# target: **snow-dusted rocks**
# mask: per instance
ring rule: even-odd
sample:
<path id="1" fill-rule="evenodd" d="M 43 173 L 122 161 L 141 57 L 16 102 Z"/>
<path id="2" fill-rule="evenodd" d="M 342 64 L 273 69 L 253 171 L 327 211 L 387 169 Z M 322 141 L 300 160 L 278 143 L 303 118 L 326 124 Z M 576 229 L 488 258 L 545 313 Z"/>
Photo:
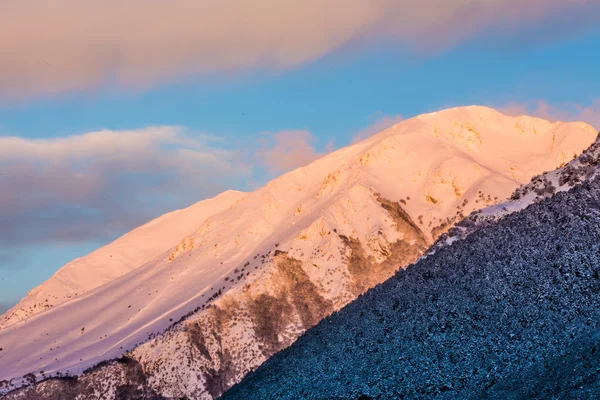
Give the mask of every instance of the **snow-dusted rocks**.
<path id="1" fill-rule="evenodd" d="M 196 231 L 170 245 L 167 250 L 117 275 L 103 285 L 0 331 L 0 380 L 6 380 L 3 391 L 57 374 L 78 374 L 100 362 L 126 355 L 129 365 L 141 365 L 147 392 L 173 398 L 213 399 L 276 352 L 290 345 L 300 334 L 371 287 L 389 278 L 396 270 L 418 259 L 437 237 L 474 210 L 500 202 L 533 176 L 567 163 L 595 141 L 596 131 L 582 123 L 553 123 L 528 117 L 508 117 L 483 107 L 464 107 L 416 117 L 398 124 L 362 142 L 336 151 L 308 165 L 286 174 L 238 200 L 235 204 L 198 222 Z M 100 375 L 117 387 L 130 384 L 122 373 L 108 374 L 109 370 L 121 371 L 123 364 L 114 361 L 78 378 L 81 385 Z"/>

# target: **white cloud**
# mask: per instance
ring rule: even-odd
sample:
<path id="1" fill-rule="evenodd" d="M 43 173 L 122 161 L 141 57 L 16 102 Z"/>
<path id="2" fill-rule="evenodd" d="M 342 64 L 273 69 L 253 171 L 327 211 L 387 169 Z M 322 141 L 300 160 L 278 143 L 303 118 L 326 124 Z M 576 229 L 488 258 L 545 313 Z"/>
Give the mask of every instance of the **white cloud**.
<path id="1" fill-rule="evenodd" d="M 184 129 L 176 127 L 152 127 L 145 129 L 126 131 L 112 131 L 108 130 L 52 139 L 25 139 L 17 137 L 0 137 L 0 242 L 5 246 L 44 242 L 66 242 L 108 238 L 126 231 L 163 212 L 195 202 L 224 190 L 223 180 L 239 177 L 243 174 L 235 165 L 238 153 L 218 148 L 206 137 L 189 135 Z"/>
<path id="2" fill-rule="evenodd" d="M 285 69 L 309 62 L 333 51 L 359 43 L 364 46 L 374 39 L 384 39 L 418 49 L 445 48 L 467 38 L 492 31 L 503 34 L 536 24 L 567 11 L 588 15 L 600 9 L 600 0 L 322 0 L 239 0 L 232 2 L 217 0 L 103 0 L 3 0 L 0 4 L 0 91 L 4 96 L 25 97 L 94 89 L 111 84 L 129 88 L 144 88 L 204 73 L 227 73 L 250 69 Z M 558 24 L 551 28 L 568 34 L 573 28 L 567 24 Z"/>

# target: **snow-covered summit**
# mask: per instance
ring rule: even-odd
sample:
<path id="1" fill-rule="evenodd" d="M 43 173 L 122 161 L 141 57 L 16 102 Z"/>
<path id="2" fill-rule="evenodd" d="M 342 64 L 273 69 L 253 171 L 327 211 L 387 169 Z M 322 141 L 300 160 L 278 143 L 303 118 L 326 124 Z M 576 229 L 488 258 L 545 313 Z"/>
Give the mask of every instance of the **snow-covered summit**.
<path id="1" fill-rule="evenodd" d="M 366 140 L 334 152 L 306 166 L 283 175 L 253 193 L 232 195 L 193 220 L 196 225 L 166 244 L 160 236 L 171 224 L 165 217 L 166 226 L 138 239 L 164 244 L 159 252 L 150 254 L 143 250 L 136 262 L 112 264 L 99 261 L 93 269 L 82 263 L 66 268 L 67 278 L 55 280 L 24 300 L 5 317 L 10 320 L 0 332 L 0 381 L 6 380 L 4 391 L 32 381 L 32 374 L 37 379 L 60 374 L 77 374 L 99 362 L 126 354 L 141 364 L 153 389 L 169 397 L 214 398 L 278 350 L 290 345 L 302 332 L 416 259 L 443 233 L 457 221 L 477 209 L 500 202 L 533 176 L 569 162 L 596 139 L 596 130 L 583 123 L 554 123 L 529 117 L 509 117 L 484 107 L 462 107 L 420 116 L 402 122 Z M 48 310 L 32 315 L 30 306 L 62 299 Z M 117 272 L 97 273 L 92 280 L 88 274 L 104 268 Z M 65 301 L 66 293 L 70 295 L 76 285 L 78 296 Z M 87 285 L 98 276 L 106 277 L 100 284 Z M 184 317 L 188 318 L 165 333 L 165 329 Z M 112 253 L 105 248 L 98 250 L 103 257 Z M 117 385 L 122 379 L 115 375 L 110 382 Z M 16 313 L 25 304 L 25 313 Z"/>

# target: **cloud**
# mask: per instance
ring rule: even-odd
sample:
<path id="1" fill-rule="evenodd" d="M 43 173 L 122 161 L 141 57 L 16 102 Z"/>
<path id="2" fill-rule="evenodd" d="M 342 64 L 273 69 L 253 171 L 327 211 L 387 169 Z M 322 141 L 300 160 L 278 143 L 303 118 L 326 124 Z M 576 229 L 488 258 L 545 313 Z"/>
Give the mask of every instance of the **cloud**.
<path id="1" fill-rule="evenodd" d="M 332 141 L 327 145 L 324 152 L 319 152 L 315 150 L 315 140 L 310 132 L 303 130 L 290 130 L 286 131 L 281 131 L 271 134 L 266 134 L 260 139 L 261 147 L 256 151 L 255 155 L 256 159 L 272 173 L 283 173 L 306 165 L 332 151 L 333 147 Z"/>
<path id="2" fill-rule="evenodd" d="M 126 131 L 105 130 L 56 139 L 25 139 L 17 137 L 0 137 L 0 242 L 2 247 L 44 243 L 63 243 L 112 238 L 166 211 L 187 205 L 224 190 L 221 180 L 241 175 L 235 166 L 236 152 L 218 148 L 210 137 L 191 134 L 181 127 L 151 127 L 145 129 Z"/>
<path id="3" fill-rule="evenodd" d="M 591 125 L 597 129 L 600 129 L 600 99 L 588 105 L 569 103 L 554 105 L 541 100 L 525 103 L 512 103 L 499 109 L 507 115 L 530 115 L 553 121 L 582 121 Z"/>
<path id="4" fill-rule="evenodd" d="M 110 85 L 132 89 L 143 89 L 208 73 L 233 73 L 248 70 L 285 70 L 311 61 L 342 48 L 366 46 L 372 41 L 382 39 L 419 50 L 447 48 L 463 40 L 491 32 L 510 34 L 560 15 L 590 15 L 600 9 L 600 0 L 424 0 L 419 2 L 410 0 L 241 0 L 234 2 L 212 0 L 104 0 L 3 0 L 0 5 L 0 93 L 14 98 L 93 90 Z M 578 18 L 570 18 L 571 23 L 555 24 L 552 30 L 570 33 Z M 592 19 L 580 19 L 592 25 Z"/>
<path id="5" fill-rule="evenodd" d="M 375 121 L 371 125 L 355 134 L 352 140 L 352 144 L 357 143 L 368 138 L 389 128 L 400 122 L 404 119 L 401 115 L 389 116 L 379 112 L 375 116 Z"/>
<path id="6" fill-rule="evenodd" d="M 263 137 L 259 139 L 260 146 L 254 155 L 254 159 L 261 166 L 266 168 L 271 174 L 281 174 L 306 165 L 317 159 L 322 157 L 332 152 L 336 149 L 331 139 L 323 148 L 321 152 L 317 150 L 316 141 L 313 135 L 309 132 L 305 130 L 283 130 L 278 132 L 263 134 Z M 351 144 L 357 143 L 374 135 L 402 121 L 403 117 L 399 115 L 391 116 L 385 115 L 378 111 L 373 117 L 373 121 L 371 125 L 357 132 L 353 137 Z"/>

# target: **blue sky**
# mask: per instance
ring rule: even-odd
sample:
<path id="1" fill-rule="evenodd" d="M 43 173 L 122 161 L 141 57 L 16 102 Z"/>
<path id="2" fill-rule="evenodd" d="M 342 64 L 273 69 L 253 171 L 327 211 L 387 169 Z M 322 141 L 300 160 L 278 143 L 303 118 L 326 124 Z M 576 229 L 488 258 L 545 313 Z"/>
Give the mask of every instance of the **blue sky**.
<path id="1" fill-rule="evenodd" d="M 397 120 L 443 108 L 477 103 L 554 119 L 583 119 L 600 127 L 600 80 L 596 71 L 600 61 L 600 30 L 583 17 L 597 8 L 598 1 L 578 1 L 585 12 L 550 12 L 517 22 L 525 27 L 502 29 L 510 20 L 489 21 L 488 25 L 463 34 L 449 19 L 447 31 L 428 30 L 427 21 L 417 26 L 428 39 L 421 42 L 406 32 L 351 36 L 351 40 L 303 58 L 295 55 L 272 61 L 259 60 L 248 67 L 222 63 L 210 68 L 198 67 L 196 73 L 175 73 L 176 79 L 163 79 L 160 74 L 139 85 L 123 79 L 72 81 L 60 71 L 45 72 L 43 66 L 19 75 L 21 69 L 0 68 L 0 115 L 0 226 L 0 308 L 13 304 L 65 263 L 106 243 L 147 220 L 175 208 L 183 207 L 226 189 L 252 190 L 284 171 L 307 162 L 330 150 L 350 144 L 358 133 L 362 137 Z M 25 66 L 32 60 L 18 51 L 10 56 Z M 18 83 L 19 79 L 35 81 L 40 87 Z M 449 41 L 438 41 L 435 35 L 446 35 Z M 144 75 L 144 65 L 134 65 Z M 227 21 L 227 12 L 217 15 Z"/>

